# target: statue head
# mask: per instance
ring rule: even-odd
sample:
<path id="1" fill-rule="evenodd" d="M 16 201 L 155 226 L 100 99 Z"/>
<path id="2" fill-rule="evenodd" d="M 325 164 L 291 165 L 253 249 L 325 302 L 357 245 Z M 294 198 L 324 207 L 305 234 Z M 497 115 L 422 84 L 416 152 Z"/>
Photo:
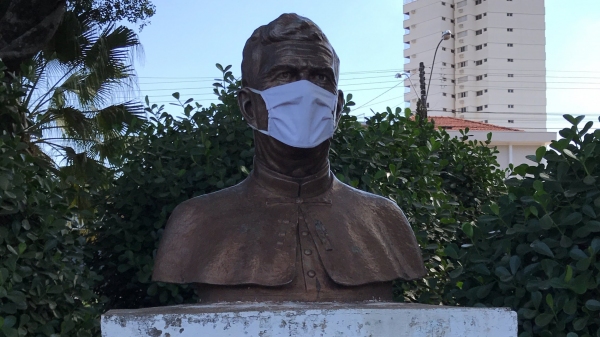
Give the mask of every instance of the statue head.
<path id="1" fill-rule="evenodd" d="M 302 80 L 307 80 L 337 96 L 334 119 L 338 121 L 343 105 L 343 93 L 337 89 L 339 74 L 339 59 L 327 38 L 318 26 L 310 20 L 295 14 L 283 14 L 275 20 L 256 29 L 247 41 L 243 50 L 242 73 L 242 88 L 238 95 L 238 102 L 242 113 L 250 125 L 257 129 L 268 130 L 268 113 L 265 103 L 260 94 L 252 92 L 249 88 L 262 91 L 277 86 Z"/>

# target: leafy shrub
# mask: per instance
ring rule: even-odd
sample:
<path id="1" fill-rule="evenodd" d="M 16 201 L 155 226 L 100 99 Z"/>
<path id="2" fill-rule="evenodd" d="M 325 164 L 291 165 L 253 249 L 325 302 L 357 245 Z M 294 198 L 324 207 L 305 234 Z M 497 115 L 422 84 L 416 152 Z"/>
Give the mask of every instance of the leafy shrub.
<path id="1" fill-rule="evenodd" d="M 152 116 L 139 132 L 137 141 L 131 143 L 124 158 L 124 163 L 119 172 L 120 177 L 116 179 L 104 198 L 97 201 L 102 219 L 93 226 L 90 241 L 90 248 L 95 254 L 90 266 L 105 278 L 97 287 L 97 292 L 105 297 L 106 308 L 132 308 L 191 302 L 197 302 L 192 287 L 150 282 L 155 252 L 165 224 L 170 214 L 177 205 L 187 199 L 234 185 L 243 179 L 251 169 L 253 154 L 253 136 L 239 112 L 234 94 L 240 84 L 235 80 L 228 68 L 223 70 L 223 83 L 218 83 L 215 89 L 223 103 L 205 108 L 198 105 L 192 108 L 191 99 L 180 104 L 184 113 L 183 117 L 177 118 L 163 111 L 163 107 L 151 105 L 146 109 Z M 175 99 L 179 100 L 179 94 L 174 94 Z"/>
<path id="2" fill-rule="evenodd" d="M 455 286 L 447 291 L 448 303 L 472 306 L 510 307 L 518 312 L 520 337 L 541 336 L 600 337 L 600 223 L 600 129 L 588 134 L 593 123 L 589 122 L 580 130 L 578 126 L 584 116 L 575 117 L 564 115 L 573 126 L 560 131 L 561 139 L 551 143 L 551 151 L 541 146 L 531 158 L 537 165 L 521 165 L 514 169 L 515 175 L 507 182 L 510 191 L 489 207 L 476 223 L 463 225 L 463 233 L 470 238 L 464 245 L 453 244 L 447 245 L 446 252 L 454 261 L 450 275 Z M 548 165 L 541 164 L 543 158 Z"/>
<path id="3" fill-rule="evenodd" d="M 332 169 L 341 180 L 357 188 L 385 196 L 395 201 L 405 212 L 421 246 L 424 260 L 429 273 L 424 280 L 413 282 L 398 282 L 397 299 L 423 303 L 439 304 L 442 300 L 444 285 L 448 280 L 446 256 L 443 250 L 445 244 L 460 239 L 460 224 L 475 220 L 480 213 L 482 205 L 498 197 L 505 189 L 503 181 L 505 172 L 497 169 L 496 149 L 488 147 L 491 135 L 485 143 L 468 140 L 468 129 L 461 132 L 461 138 L 453 138 L 446 132 L 435 127 L 434 123 L 412 119 L 408 108 L 403 114 L 398 108 L 394 113 L 388 108 L 387 112 L 374 114 L 364 125 L 357 122 L 356 117 L 347 116 L 342 120 L 338 134 L 334 140 L 331 157 Z"/>
<path id="4" fill-rule="evenodd" d="M 95 296 L 91 290 L 96 276 L 86 271 L 83 263 L 85 238 L 77 232 L 76 212 L 65 197 L 68 187 L 55 177 L 38 157 L 31 155 L 29 143 L 15 134 L 20 126 L 17 116 L 24 110 L 17 101 L 24 93 L 15 89 L 4 76 L 4 71 L 0 70 L 0 121 L 7 122 L 0 125 L 0 337 L 33 336 L 90 336 L 97 331 Z"/>
<path id="5" fill-rule="evenodd" d="M 240 83 L 235 81 L 228 67 L 223 70 L 223 82 L 215 84 L 215 91 L 222 103 L 204 108 L 200 106 L 193 107 L 190 100 L 179 104 L 184 112 L 182 117 L 175 118 L 156 105 L 149 106 L 148 111 L 154 115 L 130 147 L 123 167 L 104 199 L 98 201 L 102 219 L 92 228 L 91 250 L 97 253 L 90 265 L 105 278 L 96 290 L 106 298 L 106 308 L 135 308 L 197 301 L 191 287 L 150 282 L 153 258 L 167 218 L 178 203 L 190 198 L 231 186 L 244 179 L 252 168 L 253 150 L 253 134 L 239 112 L 235 95 Z M 460 139 L 453 139 L 446 132 L 437 130 L 432 123 L 415 121 L 399 110 L 376 114 L 363 125 L 353 116 L 349 115 L 352 95 L 348 95 L 344 114 L 331 148 L 331 167 L 340 179 L 358 188 L 386 196 L 397 202 L 406 212 L 424 250 L 424 256 L 431 273 L 425 281 L 405 284 L 398 288 L 398 296 L 408 300 L 438 303 L 447 277 L 443 242 L 455 240 L 461 222 L 475 220 L 481 205 L 502 192 L 504 172 L 492 169 L 496 163 L 494 150 L 472 141 L 465 135 Z"/>

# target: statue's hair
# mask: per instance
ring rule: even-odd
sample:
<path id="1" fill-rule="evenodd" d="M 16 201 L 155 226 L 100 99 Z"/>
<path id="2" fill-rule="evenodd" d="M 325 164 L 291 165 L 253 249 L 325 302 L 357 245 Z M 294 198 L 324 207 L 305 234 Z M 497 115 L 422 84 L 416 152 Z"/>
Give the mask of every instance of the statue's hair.
<path id="1" fill-rule="evenodd" d="M 258 74 L 254 73 L 259 69 L 252 64 L 260 63 L 263 47 L 274 43 L 293 40 L 302 41 L 313 41 L 325 44 L 330 46 L 333 54 L 334 69 L 337 78 L 339 71 L 339 59 L 333 48 L 325 35 L 317 25 L 307 18 L 291 13 L 293 14 L 283 14 L 273 21 L 256 29 L 246 43 L 243 50 L 243 58 L 241 66 L 242 78 L 242 87 L 249 86 L 248 80 L 256 77 Z"/>

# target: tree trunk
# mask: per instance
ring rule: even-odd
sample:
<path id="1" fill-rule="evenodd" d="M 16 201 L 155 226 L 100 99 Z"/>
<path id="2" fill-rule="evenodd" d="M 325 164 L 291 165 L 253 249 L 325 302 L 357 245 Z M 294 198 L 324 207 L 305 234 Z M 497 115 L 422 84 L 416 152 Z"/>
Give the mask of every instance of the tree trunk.
<path id="1" fill-rule="evenodd" d="M 53 36 L 60 23 L 65 12 L 65 0 L 10 0 L 8 5 L 0 20 L 0 57 L 3 61 L 10 71 L 18 71 L 21 62 L 30 58 L 43 49 L 43 48 Z"/>

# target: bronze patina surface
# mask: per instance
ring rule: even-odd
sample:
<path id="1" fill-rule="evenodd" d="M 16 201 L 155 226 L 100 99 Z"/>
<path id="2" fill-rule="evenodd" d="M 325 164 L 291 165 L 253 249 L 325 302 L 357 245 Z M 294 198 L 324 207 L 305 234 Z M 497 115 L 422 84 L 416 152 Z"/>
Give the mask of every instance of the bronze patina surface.
<path id="1" fill-rule="evenodd" d="M 404 214 L 396 204 L 388 199 L 358 190 L 341 183 L 330 171 L 328 157 L 330 139 L 313 148 L 305 149 L 288 146 L 273 138 L 255 131 L 255 167 L 248 178 L 236 186 L 185 201 L 176 208 L 170 218 L 160 243 L 155 262 L 153 280 L 174 283 L 197 283 L 201 302 L 238 301 L 358 301 L 375 299 L 391 300 L 393 279 L 411 280 L 423 277 L 425 272 L 417 242 Z M 333 93 L 339 94 L 335 118 L 339 119 L 343 104 L 343 92 L 337 90 L 339 59 L 326 37 L 312 21 L 294 14 L 284 14 L 274 21 L 257 29 L 247 42 L 243 52 L 242 71 L 242 88 L 238 95 L 239 106 L 248 123 L 262 130 L 267 130 L 268 112 L 261 96 L 250 91 L 248 87 L 262 90 L 300 80 L 308 80 Z"/>

